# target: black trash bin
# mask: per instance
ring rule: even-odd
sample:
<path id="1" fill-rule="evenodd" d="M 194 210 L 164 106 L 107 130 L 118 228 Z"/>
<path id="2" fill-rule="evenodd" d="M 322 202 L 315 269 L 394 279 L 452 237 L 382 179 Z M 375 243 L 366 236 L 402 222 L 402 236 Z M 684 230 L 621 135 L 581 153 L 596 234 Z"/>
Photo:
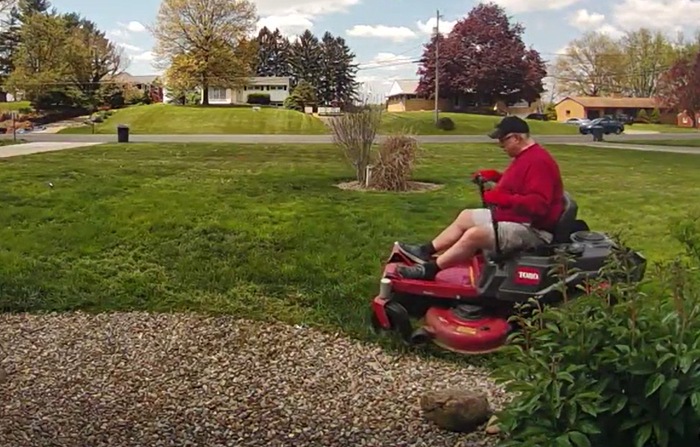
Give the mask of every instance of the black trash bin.
<path id="1" fill-rule="evenodd" d="M 593 140 L 596 141 L 603 141 L 604 129 L 602 126 L 594 126 L 591 128 L 591 132 L 593 136 Z"/>
<path id="2" fill-rule="evenodd" d="M 118 141 L 120 143 L 127 143 L 129 140 L 129 127 L 126 125 L 118 125 L 117 127 Z"/>

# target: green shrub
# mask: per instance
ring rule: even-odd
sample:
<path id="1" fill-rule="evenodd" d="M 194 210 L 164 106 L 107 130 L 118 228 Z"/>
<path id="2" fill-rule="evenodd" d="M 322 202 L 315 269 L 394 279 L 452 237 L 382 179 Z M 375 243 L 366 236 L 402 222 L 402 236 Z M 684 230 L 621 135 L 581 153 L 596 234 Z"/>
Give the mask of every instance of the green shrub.
<path id="1" fill-rule="evenodd" d="M 451 118 L 447 117 L 442 117 L 438 119 L 437 123 L 437 127 L 442 130 L 450 131 L 455 129 L 455 124 L 453 120 Z"/>
<path id="2" fill-rule="evenodd" d="M 661 122 L 661 116 L 660 112 L 658 108 L 654 108 L 651 113 L 650 116 L 650 122 L 654 124 L 660 124 Z"/>
<path id="3" fill-rule="evenodd" d="M 641 123 L 649 123 L 649 118 L 645 109 L 640 109 L 637 114 L 636 119 L 635 121 Z"/>
<path id="4" fill-rule="evenodd" d="M 609 279 L 632 276 L 626 252 L 619 250 L 603 271 L 603 279 L 594 283 L 582 297 L 555 308 L 535 309 L 530 319 L 513 317 L 523 330 L 515 334 L 495 375 L 515 397 L 499 417 L 505 447 L 546 446 L 606 446 L 661 447 L 698 445 L 700 425 L 700 287 L 697 271 L 700 259 L 699 231 L 697 221 L 676 225 L 675 235 L 685 244 L 686 253 L 667 263 L 655 266 L 651 283 L 642 284 L 627 280 L 612 284 Z"/>

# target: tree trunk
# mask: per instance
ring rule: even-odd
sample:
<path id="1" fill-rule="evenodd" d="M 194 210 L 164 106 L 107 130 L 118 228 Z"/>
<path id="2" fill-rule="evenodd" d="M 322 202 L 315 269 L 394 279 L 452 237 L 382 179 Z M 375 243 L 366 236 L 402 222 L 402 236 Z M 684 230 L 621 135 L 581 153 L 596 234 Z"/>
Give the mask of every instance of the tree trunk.
<path id="1" fill-rule="evenodd" d="M 209 105 L 209 97 L 208 99 L 209 86 L 205 84 L 202 88 L 202 100 L 201 104 L 206 106 Z"/>

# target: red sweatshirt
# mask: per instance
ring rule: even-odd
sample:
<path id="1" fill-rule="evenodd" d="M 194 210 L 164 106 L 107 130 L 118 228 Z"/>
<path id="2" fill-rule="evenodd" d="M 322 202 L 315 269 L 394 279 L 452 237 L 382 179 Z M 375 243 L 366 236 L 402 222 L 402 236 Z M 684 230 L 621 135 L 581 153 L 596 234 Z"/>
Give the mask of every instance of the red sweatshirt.
<path id="1" fill-rule="evenodd" d="M 551 155 L 537 143 L 515 156 L 495 187 L 499 190 L 510 195 L 513 199 L 514 205 L 506 208 L 498 207 L 494 213 L 497 221 L 504 221 L 530 223 L 536 228 L 547 231 L 552 232 L 563 210 L 563 183 L 558 165 Z"/>

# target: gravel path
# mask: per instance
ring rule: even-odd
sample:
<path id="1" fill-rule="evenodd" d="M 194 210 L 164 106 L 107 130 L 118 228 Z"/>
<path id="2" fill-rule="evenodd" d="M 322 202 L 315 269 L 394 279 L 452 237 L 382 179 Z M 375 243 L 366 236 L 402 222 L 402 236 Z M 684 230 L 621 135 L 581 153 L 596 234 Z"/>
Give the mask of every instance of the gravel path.
<path id="1" fill-rule="evenodd" d="M 8 375 L 0 380 L 0 446 L 227 446 L 402 446 L 459 447 L 491 445 L 495 440 L 480 432 L 468 435 L 445 432 L 422 418 L 417 400 L 424 391 L 455 387 L 487 389 L 491 404 L 498 409 L 505 398 L 503 392 L 492 384 L 484 371 L 406 356 L 391 355 L 374 346 L 364 345 L 338 336 L 282 325 L 267 325 L 228 318 L 209 318 L 197 315 L 128 313 L 92 315 L 78 313 L 51 315 L 0 315 L 0 365 Z"/>

